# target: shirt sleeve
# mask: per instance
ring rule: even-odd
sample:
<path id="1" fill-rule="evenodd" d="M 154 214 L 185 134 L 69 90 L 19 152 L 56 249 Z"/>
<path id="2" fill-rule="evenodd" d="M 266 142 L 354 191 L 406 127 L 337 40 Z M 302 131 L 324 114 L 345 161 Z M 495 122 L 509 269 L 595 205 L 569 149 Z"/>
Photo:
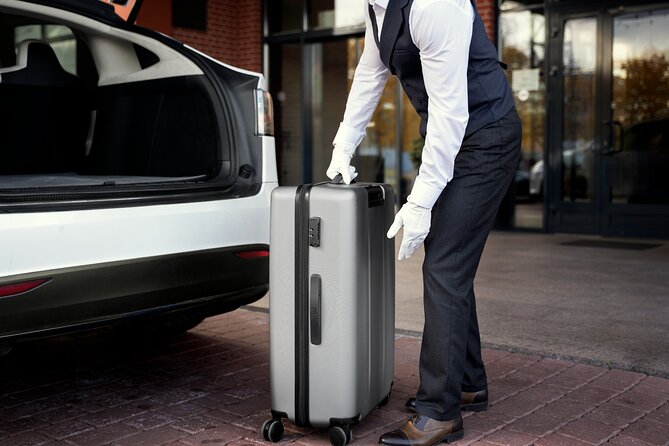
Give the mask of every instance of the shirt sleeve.
<path id="1" fill-rule="evenodd" d="M 368 0 L 363 0 L 365 5 L 365 17 L 366 27 L 363 52 L 356 68 L 352 85 L 348 98 L 343 119 L 332 143 L 352 153 L 365 136 L 368 123 L 371 119 L 382 94 L 390 72 L 381 61 L 379 50 L 375 40 L 367 5 L 369 5 Z"/>
<path id="2" fill-rule="evenodd" d="M 473 9 L 469 0 L 415 0 L 410 15 L 410 28 L 412 39 L 419 50 L 425 86 L 429 98 L 427 130 L 421 165 L 408 200 L 415 204 L 431 209 L 441 193 L 453 176 L 455 159 L 463 140 L 469 117 L 468 106 L 468 86 L 467 73 L 469 53 L 474 18 Z"/>

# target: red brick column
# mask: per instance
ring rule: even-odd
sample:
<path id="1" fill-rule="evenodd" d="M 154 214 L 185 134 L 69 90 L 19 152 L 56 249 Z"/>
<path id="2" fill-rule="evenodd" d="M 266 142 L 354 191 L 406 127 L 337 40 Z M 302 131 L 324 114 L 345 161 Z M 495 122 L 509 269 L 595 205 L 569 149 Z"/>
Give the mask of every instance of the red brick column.
<path id="1" fill-rule="evenodd" d="M 497 0 L 478 0 L 477 4 L 479 12 L 481 16 L 486 27 L 487 32 L 489 37 L 493 43 L 497 44 Z"/>
<path id="2" fill-rule="evenodd" d="M 262 8 L 260 0 L 246 0 L 242 1 L 230 0 L 207 0 L 207 31 L 200 31 L 183 28 L 174 27 L 172 35 L 178 40 L 206 53 L 211 56 L 224 62 L 238 67 L 255 71 L 262 71 Z"/>

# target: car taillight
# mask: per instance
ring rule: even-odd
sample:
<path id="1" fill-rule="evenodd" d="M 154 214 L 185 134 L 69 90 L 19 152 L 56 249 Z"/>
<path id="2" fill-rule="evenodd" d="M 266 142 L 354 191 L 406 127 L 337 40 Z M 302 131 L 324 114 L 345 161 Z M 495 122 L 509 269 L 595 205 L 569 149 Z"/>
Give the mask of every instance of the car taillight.
<path id="1" fill-rule="evenodd" d="M 0 297 L 6 297 L 21 294 L 32 290 L 50 281 L 52 279 L 39 279 L 30 281 L 15 283 L 4 285 L 0 285 Z"/>
<path id="2" fill-rule="evenodd" d="M 243 251 L 234 253 L 234 255 L 240 258 L 245 259 L 251 259 L 264 258 L 269 256 L 269 251 L 265 250 L 257 250 L 255 251 Z"/>
<path id="3" fill-rule="evenodd" d="M 273 105 L 271 95 L 267 92 L 260 89 L 255 89 L 256 115 L 256 134 L 259 136 L 274 136 L 274 124 Z"/>

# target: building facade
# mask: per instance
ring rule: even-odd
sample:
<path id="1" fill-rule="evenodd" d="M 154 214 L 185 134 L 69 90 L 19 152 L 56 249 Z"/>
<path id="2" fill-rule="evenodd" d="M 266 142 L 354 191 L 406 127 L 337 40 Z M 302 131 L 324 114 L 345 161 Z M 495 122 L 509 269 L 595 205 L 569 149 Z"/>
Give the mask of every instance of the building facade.
<path id="1" fill-rule="evenodd" d="M 498 226 L 531 230 L 636 237 L 669 238 L 669 2 L 569 0 L 478 0 L 477 5 L 491 38 L 498 47 L 501 59 L 509 65 L 507 73 L 523 123 L 522 159 L 498 216 Z M 335 134 L 344 111 L 346 99 L 363 46 L 365 4 L 360 0 L 253 0 L 235 3 L 230 0 L 146 0 L 138 23 L 160 30 L 224 61 L 245 68 L 265 72 L 275 104 L 277 155 L 281 184 L 295 184 L 324 180 Z M 355 158 L 361 181 L 385 181 L 396 187 L 400 202 L 406 199 L 416 174 L 422 142 L 418 132 L 418 117 L 396 81 L 391 77 Z"/>

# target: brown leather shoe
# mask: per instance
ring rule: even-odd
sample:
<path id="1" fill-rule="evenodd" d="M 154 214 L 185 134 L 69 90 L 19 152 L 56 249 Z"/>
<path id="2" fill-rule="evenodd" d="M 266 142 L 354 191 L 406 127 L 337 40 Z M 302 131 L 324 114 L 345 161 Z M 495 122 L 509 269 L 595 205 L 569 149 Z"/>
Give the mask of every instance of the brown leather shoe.
<path id="1" fill-rule="evenodd" d="M 488 390 L 486 389 L 476 392 L 462 392 L 461 401 L 461 410 L 474 412 L 485 411 L 488 406 Z M 416 398 L 409 398 L 405 404 L 408 409 L 415 412 L 416 408 L 415 406 Z"/>
<path id="2" fill-rule="evenodd" d="M 400 428 L 382 435 L 379 440 L 379 444 L 391 446 L 432 446 L 444 442 L 449 443 L 463 438 L 464 434 L 462 418 L 460 417 L 454 420 L 442 421 L 438 421 L 421 414 L 417 413 Z"/>

